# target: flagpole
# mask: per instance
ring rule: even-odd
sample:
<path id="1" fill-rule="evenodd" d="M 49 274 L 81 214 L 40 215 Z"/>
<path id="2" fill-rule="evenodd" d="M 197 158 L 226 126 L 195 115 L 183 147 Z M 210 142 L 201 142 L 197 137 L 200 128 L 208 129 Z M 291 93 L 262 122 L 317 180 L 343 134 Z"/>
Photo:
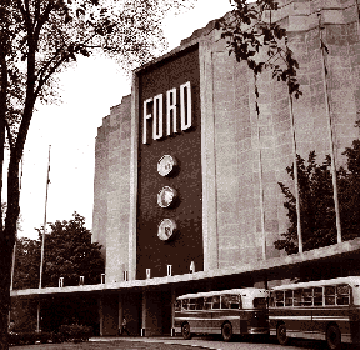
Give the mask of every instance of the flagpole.
<path id="1" fill-rule="evenodd" d="M 49 153 L 47 167 L 46 189 L 45 198 L 44 222 L 41 244 L 40 268 L 39 279 L 39 289 L 43 288 L 42 287 L 42 274 L 43 270 L 44 254 L 45 237 L 46 229 L 46 220 L 47 206 L 48 188 L 50 181 L 49 177 L 50 167 L 50 153 L 51 145 L 49 145 Z M 36 331 L 40 333 L 40 298 L 37 307 L 37 324 Z"/>

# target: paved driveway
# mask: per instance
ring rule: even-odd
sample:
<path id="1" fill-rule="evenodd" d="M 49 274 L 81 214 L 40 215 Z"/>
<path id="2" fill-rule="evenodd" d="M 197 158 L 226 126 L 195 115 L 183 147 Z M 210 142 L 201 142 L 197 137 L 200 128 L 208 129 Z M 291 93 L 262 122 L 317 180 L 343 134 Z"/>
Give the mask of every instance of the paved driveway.
<path id="1" fill-rule="evenodd" d="M 148 338 L 135 338 L 131 339 L 121 338 L 110 338 L 94 339 L 90 341 L 77 344 L 70 342 L 60 344 L 56 344 L 15 346 L 10 348 L 10 350 L 196 350 L 200 349 L 223 350 L 305 350 L 324 350 L 326 347 L 324 342 L 314 342 L 302 340 L 296 340 L 289 346 L 283 347 L 277 344 L 276 341 L 271 340 L 265 343 L 242 340 L 244 341 L 225 342 L 214 340 L 201 340 L 194 338 L 190 340 L 173 339 L 169 337 L 168 339 Z M 357 349 L 353 347 L 344 347 L 344 349 Z"/>

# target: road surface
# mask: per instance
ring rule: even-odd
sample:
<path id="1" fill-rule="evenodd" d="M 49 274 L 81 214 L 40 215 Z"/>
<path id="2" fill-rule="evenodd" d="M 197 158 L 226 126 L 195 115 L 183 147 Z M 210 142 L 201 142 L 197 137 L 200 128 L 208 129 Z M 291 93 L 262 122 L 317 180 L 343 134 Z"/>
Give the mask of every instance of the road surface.
<path id="1" fill-rule="evenodd" d="M 243 340 L 230 342 L 225 342 L 211 339 L 205 340 L 200 340 L 195 337 L 190 340 L 173 339 L 169 337 L 168 339 L 162 338 L 142 338 L 97 338 L 90 341 L 77 344 L 70 342 L 59 344 L 30 345 L 16 346 L 12 346 L 10 350 L 197 350 L 201 349 L 222 350 L 312 350 L 323 350 L 327 348 L 325 342 L 320 342 L 301 340 L 293 340 L 292 344 L 284 347 L 277 344 L 275 340 L 264 342 Z M 343 348 L 347 350 L 360 349 L 351 346 L 347 346 Z"/>

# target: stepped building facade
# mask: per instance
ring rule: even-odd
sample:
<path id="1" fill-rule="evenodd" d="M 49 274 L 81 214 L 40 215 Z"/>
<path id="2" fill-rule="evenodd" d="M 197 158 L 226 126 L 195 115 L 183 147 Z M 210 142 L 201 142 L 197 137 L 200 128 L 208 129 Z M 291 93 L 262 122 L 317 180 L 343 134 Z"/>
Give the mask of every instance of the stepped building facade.
<path id="1" fill-rule="evenodd" d="M 340 238 L 334 245 L 288 256 L 273 245 L 289 227 L 288 213 L 284 206 L 285 198 L 278 183 L 283 183 L 295 194 L 294 182 L 287 173 L 286 167 L 291 165 L 297 153 L 306 160 L 310 151 L 316 151 L 318 164 L 322 162 L 327 154 L 332 154 L 337 169 L 346 162 L 341 152 L 360 136 L 356 125 L 360 112 L 360 36 L 358 3 L 354 0 L 302 1 L 280 2 L 280 9 L 271 15 L 287 32 L 288 44 L 300 66 L 297 75 L 302 95 L 294 101 L 291 109 L 287 83 L 273 79 L 271 70 L 265 70 L 255 77 L 245 62 L 238 62 L 230 55 L 220 31 L 215 29 L 215 21 L 196 31 L 176 49 L 133 72 L 131 95 L 123 97 L 120 105 L 112 107 L 99 128 L 96 139 L 95 168 L 95 191 L 92 232 L 94 241 L 100 242 L 106 262 L 105 284 L 93 286 L 46 288 L 42 290 L 12 291 L 13 297 L 25 298 L 34 295 L 54 304 L 58 298 L 84 295 L 95 301 L 92 307 L 96 308 L 93 323 L 97 325 L 100 335 L 116 335 L 125 316 L 130 333 L 140 335 L 171 334 L 174 327 L 174 302 L 177 295 L 201 291 L 248 287 L 268 287 L 297 278 L 321 279 L 358 273 L 357 266 L 360 240 L 344 241 Z M 321 41 L 326 45 L 328 53 L 322 52 Z M 255 82 L 260 96 L 255 96 Z"/>
<path id="2" fill-rule="evenodd" d="M 300 66 L 297 77 L 303 96 L 293 101 L 294 126 L 291 120 L 290 100 L 286 83 L 272 78 L 270 68 L 257 75 L 258 98 L 256 102 L 254 74 L 244 62 L 237 62 L 229 53 L 220 31 L 215 30 L 213 22 L 182 42 L 178 48 L 134 72 L 131 96 L 124 97 L 121 105 L 113 107 L 98 131 L 96 146 L 95 195 L 93 222 L 93 236 L 103 244 L 107 263 L 106 278 L 111 281 L 122 281 L 126 275 L 130 279 L 145 279 L 147 269 L 152 277 L 167 276 L 167 266 L 171 264 L 172 274 L 181 275 L 188 272 L 193 261 L 196 271 L 205 271 L 243 265 L 258 260 L 265 260 L 285 255 L 274 248 L 274 243 L 287 230 L 289 223 L 279 182 L 284 183 L 295 194 L 294 184 L 285 169 L 293 163 L 296 153 L 307 159 L 310 151 L 315 151 L 320 164 L 333 149 L 337 169 L 344 161 L 342 153 L 359 135 L 359 129 L 354 126 L 360 113 L 359 76 L 359 16 L 355 1 L 294 1 L 280 5 L 281 9 L 272 14 L 272 18 L 287 30 L 288 44 Z M 159 171 L 161 159 L 167 156 L 175 165 L 171 173 L 164 176 Z M 174 197 L 170 206 L 158 204 L 157 198 L 166 187 Z M 165 219 L 168 224 L 167 229 L 173 231 L 170 238 L 163 240 L 160 233 Z M 320 40 L 327 46 L 328 54 L 322 56 Z M 256 113 L 255 101 L 259 106 L 260 114 Z"/>

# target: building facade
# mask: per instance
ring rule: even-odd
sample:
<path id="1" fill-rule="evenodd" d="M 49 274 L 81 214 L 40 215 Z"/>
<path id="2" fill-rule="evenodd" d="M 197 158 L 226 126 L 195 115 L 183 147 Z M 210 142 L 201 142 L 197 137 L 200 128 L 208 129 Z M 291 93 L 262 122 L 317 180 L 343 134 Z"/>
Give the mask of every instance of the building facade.
<path id="1" fill-rule="evenodd" d="M 295 193 L 294 183 L 286 172 L 297 154 L 306 160 L 310 151 L 315 151 L 320 164 L 333 149 L 337 170 L 344 162 L 343 150 L 359 137 L 359 129 L 354 126 L 360 112 L 359 79 L 359 20 L 357 3 L 351 0 L 346 2 L 298 1 L 280 4 L 280 9 L 272 14 L 272 18 L 287 30 L 288 44 L 300 66 L 297 77 L 303 95 L 298 99 L 293 99 L 294 126 L 291 119 L 290 101 L 286 83 L 272 78 L 270 68 L 257 75 L 256 83 L 259 94 L 256 102 L 254 72 L 243 62 L 237 62 L 229 52 L 213 21 L 182 42 L 178 48 L 134 72 L 132 94 L 124 98 L 121 105 L 114 107 L 99 129 L 96 144 L 95 198 L 93 224 L 93 237 L 106 247 L 106 278 L 112 281 L 123 281 L 125 270 L 129 279 L 145 279 L 148 268 L 152 277 L 167 276 L 167 266 L 171 265 L 173 274 L 180 275 L 189 271 L 192 261 L 197 271 L 215 270 L 281 256 L 285 254 L 275 249 L 274 243 L 287 229 L 289 223 L 279 182 L 285 184 Z M 176 174 L 160 176 L 157 168 L 161 158 L 168 155 L 176 161 Z M 175 205 L 167 207 L 157 204 L 157 196 L 165 186 L 176 191 Z M 162 240 L 159 234 L 159 226 L 165 218 L 176 228 L 170 240 Z M 328 54 L 322 55 L 320 39 L 327 47 Z M 256 113 L 255 102 L 261 114 Z"/>
<path id="2" fill-rule="evenodd" d="M 294 182 L 285 169 L 294 162 L 296 153 L 306 160 L 310 151 L 315 151 L 318 165 L 331 153 L 337 170 L 346 160 L 342 153 L 359 135 L 359 129 L 355 127 L 360 111 L 360 36 L 358 3 L 354 0 L 306 1 L 280 2 L 280 9 L 271 16 L 287 31 L 288 44 L 300 66 L 296 76 L 303 95 L 290 101 L 287 84 L 272 78 L 272 70 L 265 70 L 255 77 L 245 62 L 237 62 L 228 49 L 213 21 L 183 41 L 179 47 L 133 72 L 131 95 L 123 97 L 120 105 L 112 107 L 98 129 L 95 156 L 95 188 L 92 239 L 102 245 L 106 263 L 106 283 L 95 286 L 64 287 L 11 292 L 13 297 L 46 299 L 48 311 L 65 296 L 69 298 L 86 295 L 97 308 L 93 323 L 98 324 L 100 335 L 116 335 L 124 316 L 131 334 L 146 335 L 171 334 L 174 327 L 174 299 L 178 295 L 202 291 L 249 287 L 269 287 L 298 278 L 322 279 L 359 273 L 358 265 L 360 240 L 342 241 L 327 247 L 288 256 L 273 245 L 289 227 L 288 213 L 284 206 L 285 198 L 278 183 L 283 183 L 295 194 Z"/>

